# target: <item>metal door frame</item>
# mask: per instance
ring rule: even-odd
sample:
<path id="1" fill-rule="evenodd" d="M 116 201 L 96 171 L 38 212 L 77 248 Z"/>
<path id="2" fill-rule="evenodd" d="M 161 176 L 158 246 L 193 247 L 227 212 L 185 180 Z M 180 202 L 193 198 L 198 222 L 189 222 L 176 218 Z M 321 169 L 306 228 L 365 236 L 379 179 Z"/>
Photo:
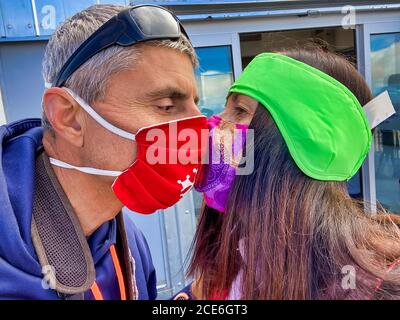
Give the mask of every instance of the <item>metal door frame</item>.
<path id="1" fill-rule="evenodd" d="M 360 53 L 359 59 L 359 69 L 371 89 L 372 87 L 371 60 L 371 35 L 377 34 L 392 33 L 400 32 L 400 20 L 396 20 L 398 21 L 366 23 L 361 26 L 358 31 L 359 40 L 358 43 L 359 44 L 358 48 Z M 364 200 L 366 203 L 366 210 L 375 213 L 377 206 L 375 170 L 375 146 L 373 142 L 370 151 L 363 165 L 362 175 Z"/>

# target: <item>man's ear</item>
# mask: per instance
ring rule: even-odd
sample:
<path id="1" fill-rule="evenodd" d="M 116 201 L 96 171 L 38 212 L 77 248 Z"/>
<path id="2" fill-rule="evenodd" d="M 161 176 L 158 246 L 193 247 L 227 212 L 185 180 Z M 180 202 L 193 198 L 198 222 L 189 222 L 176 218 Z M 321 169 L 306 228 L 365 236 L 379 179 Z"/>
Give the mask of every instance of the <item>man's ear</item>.
<path id="1" fill-rule="evenodd" d="M 80 147 L 83 145 L 83 119 L 81 109 L 78 103 L 64 90 L 58 87 L 54 87 L 46 90 L 43 97 L 43 106 L 44 112 L 55 133 L 75 146 Z"/>

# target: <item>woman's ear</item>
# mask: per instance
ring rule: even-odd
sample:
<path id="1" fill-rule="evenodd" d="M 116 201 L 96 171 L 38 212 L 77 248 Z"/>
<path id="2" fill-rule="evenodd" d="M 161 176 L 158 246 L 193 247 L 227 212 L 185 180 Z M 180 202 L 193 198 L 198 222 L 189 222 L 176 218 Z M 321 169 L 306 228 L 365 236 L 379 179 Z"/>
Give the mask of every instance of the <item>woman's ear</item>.
<path id="1" fill-rule="evenodd" d="M 64 90 L 58 87 L 54 87 L 46 90 L 43 97 L 43 110 L 57 137 L 57 136 L 62 138 L 77 147 L 81 147 L 83 144 L 83 129 L 84 119 L 82 116 L 82 110 L 77 102 Z"/>

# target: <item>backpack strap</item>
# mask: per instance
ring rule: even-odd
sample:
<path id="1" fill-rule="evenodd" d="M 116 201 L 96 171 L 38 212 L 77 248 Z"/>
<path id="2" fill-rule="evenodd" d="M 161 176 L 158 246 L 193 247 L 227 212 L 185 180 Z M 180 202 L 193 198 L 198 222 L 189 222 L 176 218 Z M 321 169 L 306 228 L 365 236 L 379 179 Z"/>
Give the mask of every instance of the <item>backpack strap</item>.
<path id="1" fill-rule="evenodd" d="M 90 289 L 95 279 L 95 269 L 90 249 L 78 219 L 69 201 L 57 179 L 46 154 L 42 150 L 36 160 L 36 177 L 34 193 L 31 228 L 32 239 L 44 276 L 45 285 L 57 292 L 61 298 L 69 300 L 84 299 L 84 293 Z"/>

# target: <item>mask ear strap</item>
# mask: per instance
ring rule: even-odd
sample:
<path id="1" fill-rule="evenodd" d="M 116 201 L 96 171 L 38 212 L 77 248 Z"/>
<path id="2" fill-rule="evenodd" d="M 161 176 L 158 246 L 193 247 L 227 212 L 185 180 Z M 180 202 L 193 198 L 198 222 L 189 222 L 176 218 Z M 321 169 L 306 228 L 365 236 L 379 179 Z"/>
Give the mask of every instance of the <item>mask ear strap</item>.
<path id="1" fill-rule="evenodd" d="M 52 87 L 52 83 L 46 82 L 44 82 L 44 85 L 45 89 L 48 89 Z"/>
<path id="2" fill-rule="evenodd" d="M 82 167 L 74 166 L 59 160 L 53 158 L 49 158 L 50 163 L 56 166 L 68 169 L 74 169 L 78 171 L 94 175 L 108 176 L 117 177 L 121 175 L 122 173 L 123 172 L 119 171 L 104 170 L 87 167 Z"/>
<path id="3" fill-rule="evenodd" d="M 97 122 L 106 129 L 114 133 L 115 134 L 127 139 L 135 141 L 135 134 L 133 134 L 116 127 L 102 118 L 98 113 L 81 98 L 77 95 L 71 90 L 69 88 L 63 87 L 64 90 L 69 93 L 90 116 Z"/>
<path id="4" fill-rule="evenodd" d="M 387 91 L 385 91 L 379 95 L 372 100 L 363 107 L 369 122 L 371 130 L 373 129 L 383 122 L 396 113 L 392 103 L 389 95 Z"/>

